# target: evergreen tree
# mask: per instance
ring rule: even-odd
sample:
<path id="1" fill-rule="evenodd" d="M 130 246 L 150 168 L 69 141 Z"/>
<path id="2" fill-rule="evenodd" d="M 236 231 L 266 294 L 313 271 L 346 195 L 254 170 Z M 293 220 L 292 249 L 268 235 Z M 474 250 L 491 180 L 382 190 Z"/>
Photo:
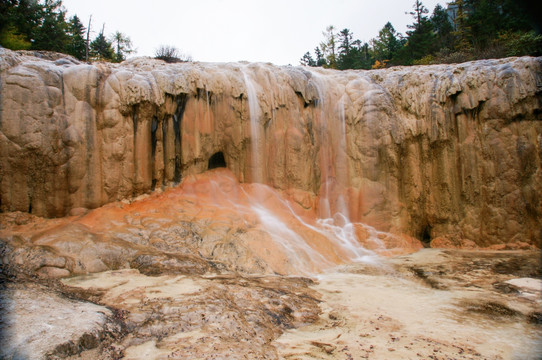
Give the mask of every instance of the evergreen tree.
<path id="1" fill-rule="evenodd" d="M 438 4 L 428 18 L 429 10 L 424 6 L 421 0 L 413 0 L 412 11 L 406 13 L 412 16 L 413 22 L 409 25 L 406 38 L 397 33 L 389 21 L 380 31 L 377 37 L 364 44 L 358 40 L 353 40 L 353 34 L 346 28 L 335 35 L 333 26 L 328 27 L 324 33 L 325 39 L 315 50 L 316 65 L 340 69 L 375 68 L 397 65 L 461 62 L 475 59 L 530 55 L 535 56 L 542 56 L 542 35 L 537 32 L 536 24 L 526 9 L 523 1 L 511 0 L 457 0 L 453 2 L 456 13 L 454 19 L 449 19 L 447 10 Z M 311 56 L 307 53 L 302 61 L 308 63 Z"/>
<path id="2" fill-rule="evenodd" d="M 427 16 L 424 14 L 428 14 L 428 10 L 423 4 L 420 0 L 416 0 L 413 6 L 413 11 L 407 13 L 414 17 L 415 21 L 413 25 L 407 25 L 408 29 L 418 30 L 420 29 L 423 23 L 423 22 L 427 21 Z"/>
<path id="3" fill-rule="evenodd" d="M 114 46 L 116 50 L 113 59 L 116 62 L 121 62 L 125 60 L 127 54 L 134 52 L 130 38 L 117 30 L 111 37 L 111 41 Z"/>
<path id="4" fill-rule="evenodd" d="M 457 13 L 455 22 L 456 28 L 454 32 L 455 40 L 455 48 L 460 51 L 469 51 L 471 48 L 471 38 L 472 30 L 468 22 L 468 1 L 462 0 L 458 0 L 454 2 L 457 6 Z"/>
<path id="5" fill-rule="evenodd" d="M 326 60 L 324 57 L 323 53 L 319 47 L 316 47 L 314 51 L 315 51 L 316 59 L 316 66 L 320 67 L 322 66 L 326 66 L 327 64 Z"/>
<path id="6" fill-rule="evenodd" d="M 35 30 L 35 35 L 32 48 L 38 50 L 46 50 L 60 52 L 64 51 L 67 40 L 67 25 L 65 19 L 65 11 L 62 9 L 60 0 L 54 1 L 50 0 L 46 0 L 42 10 L 42 20 L 40 25 Z"/>
<path id="7" fill-rule="evenodd" d="M 334 26 L 331 25 L 326 28 L 326 30 L 323 34 L 325 39 L 322 43 L 321 41 L 320 47 L 324 55 L 326 61 L 325 67 L 333 68 L 337 68 L 337 56 L 336 52 L 337 48 L 336 43 L 337 37 L 334 32 L 335 30 Z"/>
<path id="8" fill-rule="evenodd" d="M 363 45 L 359 39 L 353 40 L 353 33 L 348 29 L 344 29 L 338 34 L 339 44 L 339 52 L 337 62 L 337 67 L 342 70 L 347 69 L 359 69 L 365 67 L 362 61 L 363 55 Z"/>
<path id="9" fill-rule="evenodd" d="M 433 53 L 436 49 L 435 39 L 435 35 L 433 31 L 433 26 L 426 15 L 428 11 L 421 1 L 416 0 L 413 6 L 413 11 L 409 13 L 414 19 L 414 23 L 406 26 L 411 30 L 407 32 L 407 40 L 405 46 L 401 51 L 400 60 L 402 64 L 412 64 L 413 62 Z"/>
<path id="10" fill-rule="evenodd" d="M 497 48 L 503 45 L 498 36 L 505 34 L 520 33 L 526 33 L 533 29 L 529 21 L 529 14 L 520 5 L 518 1 L 512 0 L 462 0 L 463 14 L 461 34 L 463 42 L 462 48 L 470 48 L 477 52 L 483 51 L 490 48 Z"/>
<path id="11" fill-rule="evenodd" d="M 359 64 L 356 68 L 365 69 L 370 69 L 372 65 L 374 62 L 374 57 L 372 56 L 372 52 L 370 52 L 369 45 L 368 43 L 363 43 L 365 44 L 360 45 L 359 50 L 360 53 Z"/>
<path id="12" fill-rule="evenodd" d="M 353 34 L 351 33 L 349 29 L 346 28 L 341 31 L 340 31 L 338 36 L 339 40 L 339 54 L 344 56 L 348 56 L 352 49 L 353 38 Z"/>
<path id="13" fill-rule="evenodd" d="M 387 22 L 384 26 L 379 32 L 377 38 L 371 40 L 373 50 L 373 54 L 375 59 L 382 63 L 385 59 L 389 61 L 393 59 L 402 46 L 402 44 L 398 37 L 401 34 L 398 34 L 391 23 Z"/>
<path id="14" fill-rule="evenodd" d="M 35 1 L 29 0 L 0 0 L 0 44 L 5 47 L 16 50 L 21 49 L 31 49 L 36 29 L 42 20 L 43 9 L 41 5 Z"/>
<path id="15" fill-rule="evenodd" d="M 85 60 L 87 47 L 87 41 L 85 37 L 85 28 L 76 15 L 67 21 L 66 13 L 61 0 L 0 0 L 0 45 L 13 50 L 27 49 L 63 52 Z M 112 42 L 106 40 L 103 30 L 90 45 L 91 55 L 100 60 L 110 60 L 121 61 L 125 59 L 126 55 L 134 52 L 130 38 L 124 34 L 117 32 L 112 36 Z M 111 47 L 114 41 L 116 51 Z"/>
<path id="16" fill-rule="evenodd" d="M 91 42 L 90 46 L 90 50 L 91 56 L 98 60 L 107 61 L 111 61 L 115 55 L 111 42 L 108 41 L 104 35 L 105 23 L 102 30 L 95 39 Z"/>
<path id="17" fill-rule="evenodd" d="M 435 35 L 436 44 L 435 45 L 436 49 L 452 49 L 454 45 L 453 26 L 448 17 L 446 10 L 439 4 L 437 4 L 430 19 L 431 24 Z"/>
<path id="18" fill-rule="evenodd" d="M 65 50 L 67 53 L 81 60 L 85 59 L 86 48 L 85 31 L 87 31 L 76 14 L 70 20 L 67 27 L 68 28 L 67 33 L 68 38 Z"/>
<path id="19" fill-rule="evenodd" d="M 11 18 L 15 8 L 17 6 L 18 2 L 17 0 L 3 0 L 1 1 L 0 2 L 0 34 L 2 34 L 10 24 L 12 19 Z"/>
<path id="20" fill-rule="evenodd" d="M 301 65 L 314 67 L 315 65 L 316 67 L 316 62 L 312 57 L 310 53 L 311 52 L 306 52 L 300 60 Z"/>

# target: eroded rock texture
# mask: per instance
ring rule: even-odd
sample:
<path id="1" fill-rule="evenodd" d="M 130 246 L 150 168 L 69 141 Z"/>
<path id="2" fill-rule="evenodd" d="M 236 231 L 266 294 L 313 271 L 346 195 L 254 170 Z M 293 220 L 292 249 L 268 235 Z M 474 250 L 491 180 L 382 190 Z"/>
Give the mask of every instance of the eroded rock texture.
<path id="1" fill-rule="evenodd" d="M 340 71 L 243 63 L 221 64 L 188 63 L 174 64 L 139 58 L 119 64 L 82 64 L 66 57 L 46 60 L 0 49 L 0 210 L 23 211 L 42 216 L 59 217 L 178 183 L 188 175 L 205 171 L 213 154 L 222 153 L 225 164 L 241 182 L 262 182 L 287 192 L 305 208 L 316 208 L 321 217 L 328 217 L 339 211 L 383 231 L 409 234 L 427 242 L 461 246 L 521 242 L 539 245 L 542 237 L 542 113 L 542 58 L 521 58 L 481 61 L 455 65 L 403 67 L 371 71 Z"/>

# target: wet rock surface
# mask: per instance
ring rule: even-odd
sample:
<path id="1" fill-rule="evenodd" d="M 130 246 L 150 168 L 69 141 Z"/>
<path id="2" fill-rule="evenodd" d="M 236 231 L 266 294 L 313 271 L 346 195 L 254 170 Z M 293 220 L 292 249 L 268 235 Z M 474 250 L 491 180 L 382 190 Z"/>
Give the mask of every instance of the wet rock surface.
<path id="1" fill-rule="evenodd" d="M 2 358 L 141 359 L 195 358 L 446 359 L 540 359 L 541 291 L 540 246 L 542 203 L 540 78 L 542 58 L 517 58 L 448 65 L 345 72 L 258 64 L 169 64 L 141 57 L 121 64 L 84 64 L 52 54 L 17 53 L 0 48 L 0 263 L 2 327 Z"/>
<path id="2" fill-rule="evenodd" d="M 525 247 L 540 246 L 542 208 L 541 133 L 541 58 L 517 58 L 489 60 L 450 65 L 403 67 L 369 71 L 344 71 L 245 63 L 213 64 L 197 63 L 169 64 L 140 57 L 120 64 L 83 64 L 73 60 L 0 50 L 1 107 L 0 138 L 0 211 L 20 211 L 48 217 L 78 215 L 102 205 L 175 185 L 187 176 L 208 170 L 210 160 L 218 155 L 241 183 L 258 182 L 292 193 L 301 206 L 315 209 L 324 219 L 345 207 L 352 221 L 360 221 L 382 231 L 404 234 L 439 247 L 482 247 L 520 243 Z"/>
<path id="3" fill-rule="evenodd" d="M 449 251 L 428 249 L 410 255 L 388 259 L 380 264 L 354 264 L 343 267 L 332 273 L 321 275 L 318 284 L 312 287 L 322 294 L 322 313 L 318 321 L 308 326 L 286 332 L 275 342 L 281 358 L 290 359 L 527 359 L 539 359 L 542 354 L 542 329 L 538 320 L 542 303 L 542 289 L 540 252 Z M 510 283 L 534 284 L 514 292 L 503 291 L 499 284 Z M 517 263 L 504 270 L 502 263 Z M 521 279 L 517 276 L 532 276 Z"/>
<path id="4" fill-rule="evenodd" d="M 210 275 L 202 277 L 170 276 L 149 277 L 132 270 L 123 270 L 67 279 L 62 282 L 69 287 L 101 292 L 100 301 L 110 306 L 120 307 L 125 314 L 125 322 L 128 335 L 115 347 L 122 350 L 126 359 L 172 358 L 252 358 L 277 359 L 276 349 L 269 344 L 285 330 L 312 322 L 319 316 L 319 294 L 307 286 L 312 282 L 307 279 L 286 278 L 269 276 L 263 277 L 241 277 L 237 275 Z"/>
<path id="5" fill-rule="evenodd" d="M 144 275 L 135 269 L 116 270 L 55 280 L 11 278 L 2 288 L 3 336 L 8 337 L 10 346 L 2 349 L 4 358 L 10 359 L 23 352 L 32 358 L 103 359 L 169 359 L 173 358 L 230 359 L 405 359 L 539 359 L 542 340 L 542 329 L 539 322 L 542 293 L 540 258 L 538 252 L 515 251 L 509 252 L 426 249 L 413 254 L 386 259 L 376 262 L 344 265 L 313 278 L 287 277 L 274 275 L 248 276 L 228 272 L 197 275 L 164 274 L 157 276 Z M 520 265 L 503 268 L 500 264 L 513 262 L 520 258 Z M 503 291 L 499 284 L 510 284 L 517 291 Z"/>
<path id="6" fill-rule="evenodd" d="M 342 223 L 342 227 L 329 221 L 321 222 L 313 211 L 302 208 L 284 194 L 262 184 L 240 184 L 228 169 L 216 169 L 186 179 L 180 186 L 128 201 L 115 202 L 81 215 L 58 219 L 45 219 L 19 212 L 0 214 L 0 240 L 3 263 L 26 273 L 44 278 L 56 278 L 128 268 L 136 269 L 147 275 L 174 274 L 172 273 L 195 275 L 213 271 L 227 270 L 247 274 L 311 274 L 362 256 L 393 255 L 414 251 L 422 247 L 419 241 L 404 235 L 396 235 L 382 232 L 361 223 Z"/>
<path id="7" fill-rule="evenodd" d="M 0 359 L 52 359 L 69 357 L 90 349 L 95 349 L 106 356 L 115 352 L 109 347 L 112 342 L 122 334 L 122 323 L 117 317 L 117 313 L 109 308 L 79 299 L 73 294 L 58 291 L 54 288 L 30 281 L 24 281 L 14 282 L 10 281 L 2 283 L 0 291 L 0 312 L 1 316 L 0 331 L 2 346 L 0 350 Z"/>

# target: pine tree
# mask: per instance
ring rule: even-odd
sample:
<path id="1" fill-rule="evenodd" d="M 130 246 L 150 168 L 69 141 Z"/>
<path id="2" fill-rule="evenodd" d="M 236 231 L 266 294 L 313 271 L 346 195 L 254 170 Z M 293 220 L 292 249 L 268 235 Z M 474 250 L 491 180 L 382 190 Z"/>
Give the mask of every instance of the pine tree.
<path id="1" fill-rule="evenodd" d="M 348 56 L 350 52 L 352 49 L 353 35 L 350 31 L 350 30 L 346 28 L 342 30 L 341 30 L 338 35 L 340 43 L 339 46 L 339 54 L 341 55 Z"/>
<path id="2" fill-rule="evenodd" d="M 468 51 L 472 48 L 471 43 L 471 28 L 468 22 L 468 10 L 467 6 L 466 1 L 462 0 L 458 0 L 454 2 L 457 6 L 456 25 L 456 30 L 454 31 L 455 41 L 455 46 L 456 50 L 463 51 Z"/>
<path id="3" fill-rule="evenodd" d="M 374 59 L 369 49 L 369 44 L 365 43 L 361 45 L 361 41 L 359 49 L 360 54 L 359 65 L 355 68 L 366 69 L 370 69 L 373 63 L 374 63 Z"/>
<path id="4" fill-rule="evenodd" d="M 305 66 L 309 66 L 313 67 L 316 66 L 316 62 L 312 57 L 310 53 L 311 52 L 306 52 L 300 60 L 301 65 Z"/>
<path id="5" fill-rule="evenodd" d="M 314 51 L 315 51 L 316 59 L 316 66 L 320 67 L 323 66 L 327 66 L 327 64 L 326 60 L 322 51 L 319 47 L 316 47 Z"/>
<path id="6" fill-rule="evenodd" d="M 391 23 L 387 22 L 384 26 L 379 32 L 377 38 L 371 40 L 372 44 L 374 57 L 382 63 L 383 60 L 390 60 L 394 58 L 397 53 L 400 49 L 402 45 L 398 38 L 399 35 L 396 31 Z"/>
<path id="7" fill-rule="evenodd" d="M 134 52 L 130 38 L 124 34 L 118 31 L 117 31 L 111 36 L 111 41 L 114 46 L 116 50 L 113 58 L 115 62 L 121 62 L 126 59 L 126 55 L 130 54 Z"/>
<path id="8" fill-rule="evenodd" d="M 323 33 L 325 40 L 321 42 L 320 47 L 324 55 L 326 62 L 325 67 L 333 68 L 337 68 L 337 56 L 336 52 L 337 48 L 336 43 L 337 37 L 335 33 L 334 34 L 335 29 L 333 25 L 329 25 Z"/>
<path id="9" fill-rule="evenodd" d="M 436 49 L 452 49 L 454 45 L 453 26 L 448 17 L 446 10 L 439 4 L 437 4 L 430 19 L 433 30 L 435 34 L 436 42 Z"/>
<path id="10" fill-rule="evenodd" d="M 41 24 L 35 30 L 34 40 L 32 44 L 32 48 L 38 50 L 46 50 L 60 52 L 64 51 L 67 40 L 67 25 L 65 19 L 65 12 L 61 7 L 61 1 L 46 0 L 42 12 L 43 13 Z"/>
<path id="11" fill-rule="evenodd" d="M 464 0 L 457 2 L 461 5 L 462 11 L 461 23 L 462 28 L 460 33 L 463 43 L 467 42 L 469 48 L 471 48 L 476 52 L 484 51 L 489 48 L 494 48 L 499 46 L 499 36 L 506 34 L 510 35 L 514 33 L 525 33 L 533 29 L 529 22 L 529 14 L 520 6 L 521 2 L 510 0 Z M 462 49 L 467 47 L 463 44 Z"/>
<path id="12" fill-rule="evenodd" d="M 104 35 L 105 24 L 104 24 L 101 31 L 95 39 L 91 42 L 90 47 L 91 56 L 98 60 L 103 60 L 108 61 L 113 60 L 115 55 L 113 50 L 112 45 L 106 38 Z"/>
<path id="13" fill-rule="evenodd" d="M 31 49 L 36 29 L 42 21 L 43 9 L 41 5 L 35 1 L 29 0 L 0 0 L 0 44 L 5 47 L 15 50 L 24 49 Z"/>
<path id="14" fill-rule="evenodd" d="M 74 15 L 70 20 L 68 24 L 68 28 L 67 33 L 68 39 L 65 50 L 67 53 L 81 60 L 85 59 L 86 48 L 86 44 L 85 35 L 86 30 L 77 15 Z"/>
<path id="15" fill-rule="evenodd" d="M 421 27 L 423 22 L 427 20 L 427 16 L 424 14 L 428 14 L 428 10 L 423 4 L 420 0 L 416 0 L 413 6 L 413 11 L 407 13 L 414 17 L 415 21 L 413 25 L 407 25 L 408 29 L 419 30 Z"/>
<path id="16" fill-rule="evenodd" d="M 340 31 L 338 36 L 339 42 L 339 52 L 337 62 L 338 69 L 344 70 L 345 69 L 352 69 L 361 68 L 361 40 L 353 40 L 353 33 L 348 29 L 346 28 Z"/>
<path id="17" fill-rule="evenodd" d="M 17 4 L 17 0 L 3 0 L 1 1 L 0 2 L 0 34 L 2 34 L 10 24 L 12 19 L 11 18 Z"/>
<path id="18" fill-rule="evenodd" d="M 407 41 L 405 46 L 402 50 L 401 57 L 401 63 L 410 64 L 417 60 L 421 59 L 426 56 L 431 54 L 436 50 L 435 37 L 433 30 L 433 26 L 426 15 L 428 11 L 421 1 L 416 0 L 413 6 L 413 11 L 409 13 L 414 19 L 414 23 L 406 26 L 411 30 L 407 32 Z"/>

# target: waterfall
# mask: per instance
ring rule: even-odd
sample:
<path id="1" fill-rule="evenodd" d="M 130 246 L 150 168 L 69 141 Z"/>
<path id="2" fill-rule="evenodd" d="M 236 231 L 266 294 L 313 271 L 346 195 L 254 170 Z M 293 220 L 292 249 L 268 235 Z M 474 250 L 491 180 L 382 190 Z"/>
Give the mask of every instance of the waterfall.
<path id="1" fill-rule="evenodd" d="M 312 71 L 311 81 L 318 93 L 317 110 L 319 124 L 320 146 L 320 166 L 321 176 L 320 197 L 316 229 L 330 239 L 337 247 L 345 250 L 349 255 L 349 260 L 356 261 L 373 261 L 376 256 L 373 252 L 363 248 L 358 241 L 349 214 L 347 203 L 344 196 L 347 187 L 348 173 L 346 139 L 345 89 L 341 89 L 339 99 L 334 98 L 338 94 L 330 94 L 327 85 L 319 74 Z"/>
<path id="2" fill-rule="evenodd" d="M 261 154 L 259 127 L 259 121 L 261 113 L 256 90 L 254 82 L 251 80 L 250 76 L 247 72 L 247 67 L 242 67 L 241 70 L 242 71 L 246 89 L 249 108 L 250 125 L 251 135 L 251 182 L 256 183 L 261 183 L 264 181 L 263 176 L 263 170 L 260 165 L 260 159 L 259 154 Z"/>
<path id="3" fill-rule="evenodd" d="M 345 96 L 343 95 L 337 103 L 337 107 L 336 111 L 339 117 L 339 135 L 338 146 L 336 150 L 335 165 L 336 180 L 340 190 L 336 200 L 336 213 L 340 213 L 345 219 L 350 219 L 348 207 L 344 197 L 344 190 L 347 186 L 348 178 L 348 172 L 346 140 L 346 126 L 345 103 Z"/>
<path id="4" fill-rule="evenodd" d="M 342 217 L 349 219 L 348 209 L 344 197 L 344 192 L 347 186 L 346 132 L 346 121 L 344 101 L 344 95 L 339 99 L 335 99 L 328 93 L 326 84 L 318 73 L 312 72 L 311 82 L 315 87 L 318 94 L 317 109 L 316 114 L 318 115 L 320 144 L 319 157 L 321 177 L 319 210 L 318 214 L 320 218 L 333 218 L 338 214 Z"/>
<path id="5" fill-rule="evenodd" d="M 346 139 L 345 88 L 338 95 L 330 92 L 331 88 L 317 72 L 311 72 L 311 82 L 318 95 L 314 112 L 318 130 L 319 146 L 320 190 L 317 217 L 314 221 L 305 221 L 281 194 L 264 185 L 257 185 L 253 194 L 245 194 L 250 200 L 250 210 L 257 215 L 262 226 L 277 245 L 281 247 L 292 265 L 301 273 L 307 273 L 313 270 L 328 267 L 337 262 L 362 261 L 372 261 L 376 258 L 374 253 L 363 248 L 358 241 L 350 219 L 345 193 L 348 184 Z M 259 103 L 256 89 L 258 85 L 252 78 L 248 67 L 242 67 L 242 71 L 248 99 L 251 135 L 251 171 L 252 183 L 264 183 L 261 159 L 270 155 L 264 153 L 260 126 L 259 122 L 263 109 Z M 321 254 L 317 249 L 321 244 L 314 243 L 314 236 L 324 239 L 326 243 L 332 244 L 334 261 L 325 258 L 330 254 Z M 265 197 L 277 199 L 279 204 L 271 207 L 264 203 Z M 269 111 L 273 115 L 274 107 Z"/>
<path id="6" fill-rule="evenodd" d="M 320 143 L 320 156 L 319 154 L 321 176 L 320 195 L 320 200 L 318 212 L 319 216 L 323 218 L 327 218 L 331 217 L 331 209 L 329 195 L 329 189 L 331 178 L 331 158 L 329 140 L 328 124 L 325 110 L 326 104 L 326 94 L 324 90 L 323 81 L 316 72 L 311 72 L 312 75 L 310 80 L 316 90 L 319 98 L 316 100 L 317 110 L 316 112 L 319 131 Z"/>

